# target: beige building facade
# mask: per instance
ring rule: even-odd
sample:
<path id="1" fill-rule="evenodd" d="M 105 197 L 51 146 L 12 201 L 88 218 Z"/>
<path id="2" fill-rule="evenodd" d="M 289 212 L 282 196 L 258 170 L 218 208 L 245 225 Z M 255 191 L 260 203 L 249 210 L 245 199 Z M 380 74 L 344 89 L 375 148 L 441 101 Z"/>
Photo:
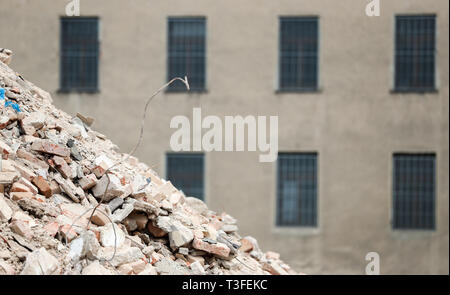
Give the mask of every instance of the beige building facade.
<path id="1" fill-rule="evenodd" d="M 174 131 L 169 126 L 173 116 L 182 115 L 192 118 L 193 107 L 201 107 L 202 116 L 279 116 L 279 152 L 317 153 L 317 225 L 310 227 L 294 226 L 286 227 L 276 226 L 277 198 L 277 162 L 262 163 L 258 161 L 259 152 L 205 152 L 204 200 L 212 210 L 227 212 L 238 219 L 241 233 L 255 236 L 264 250 L 276 250 L 295 270 L 313 274 L 364 274 L 367 265 L 366 254 L 373 251 L 379 253 L 381 274 L 449 274 L 449 41 L 449 2 L 445 0 L 402 0 L 380 1 L 380 16 L 367 16 L 365 12 L 367 1 L 359 0 L 279 0 L 218 1 L 150 0 L 118 1 L 80 0 L 81 16 L 98 16 L 100 45 L 99 68 L 99 91 L 95 93 L 60 93 L 60 19 L 65 16 L 65 6 L 71 1 L 51 0 L 2 0 L 0 6 L 0 46 L 13 50 L 14 56 L 11 66 L 32 82 L 51 93 L 55 104 L 70 114 L 81 113 L 95 118 L 94 128 L 105 134 L 120 146 L 122 152 L 129 152 L 138 137 L 140 120 L 145 100 L 167 80 L 167 43 L 168 17 L 199 16 L 206 18 L 206 90 L 201 92 L 180 93 L 166 92 L 155 98 L 150 107 L 143 142 L 136 155 L 162 175 L 166 175 L 166 153 L 171 152 L 170 139 Z M 431 153 L 435 155 L 435 227 L 429 230 L 406 230 L 392 229 L 393 157 L 395 153 Z M 395 15 L 418 15 L 436 15 L 435 92 L 394 92 L 395 52 Z M 281 16 L 315 16 L 318 20 L 318 87 L 316 91 L 294 92 L 278 92 L 280 20 Z"/>

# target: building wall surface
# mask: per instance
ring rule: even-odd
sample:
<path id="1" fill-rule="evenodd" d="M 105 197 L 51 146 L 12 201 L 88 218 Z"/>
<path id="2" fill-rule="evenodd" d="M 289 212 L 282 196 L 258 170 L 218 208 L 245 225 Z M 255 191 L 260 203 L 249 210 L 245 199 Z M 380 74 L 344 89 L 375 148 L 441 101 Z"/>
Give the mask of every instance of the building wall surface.
<path id="1" fill-rule="evenodd" d="M 35 84 L 51 92 L 56 105 L 71 114 L 81 113 L 95 118 L 94 128 L 107 135 L 128 153 L 138 136 L 141 113 L 146 99 L 167 80 L 167 17 L 172 16 L 206 16 L 207 23 L 207 91 L 203 93 L 163 93 L 152 102 L 148 115 L 143 143 L 136 156 L 165 176 L 165 152 L 170 151 L 170 137 L 175 130 L 169 128 L 171 117 L 183 114 L 191 118 L 193 107 L 201 107 L 203 117 L 209 115 L 279 115 L 279 151 L 318 152 L 318 228 L 279 228 L 275 226 L 276 198 L 276 163 L 259 163 L 258 152 L 213 152 L 205 154 L 205 188 L 206 202 L 212 210 L 228 212 L 239 220 L 241 234 L 251 234 L 258 239 L 262 248 L 275 250 L 296 270 L 312 274 L 365 274 L 365 254 L 375 250 L 381 257 L 381 274 L 449 274 L 449 82 L 449 20 L 447 0 L 403 0 L 381 1 L 381 16 L 369 17 L 364 13 L 367 1 L 349 0 L 334 1 L 280 0 L 215 1 L 201 0 L 191 1 L 177 0 L 155 1 L 81 0 L 81 16 L 99 16 L 101 25 L 100 90 L 98 94 L 59 94 L 59 22 L 68 1 L 46 0 L 2 0 L 0 7 L 0 46 L 11 49 L 15 53 L 11 66 Z M 436 196 L 436 229 L 429 231 L 393 231 L 391 224 L 392 176 L 392 153 L 415 152 L 436 152 L 437 185 Z M 437 15 L 437 92 L 422 94 L 393 94 L 394 46 L 394 18 L 396 14 L 418 14 L 432 13 Z M 319 91 L 307 93 L 277 93 L 279 16 L 319 16 Z"/>

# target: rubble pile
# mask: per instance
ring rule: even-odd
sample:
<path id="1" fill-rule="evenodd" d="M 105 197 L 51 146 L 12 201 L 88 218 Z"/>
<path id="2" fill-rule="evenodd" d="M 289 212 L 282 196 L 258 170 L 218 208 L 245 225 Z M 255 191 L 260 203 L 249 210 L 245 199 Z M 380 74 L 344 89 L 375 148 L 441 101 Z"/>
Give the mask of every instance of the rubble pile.
<path id="1" fill-rule="evenodd" d="M 124 159 L 127 155 L 119 152 L 119 148 L 104 136 L 90 128 L 93 120 L 80 114 L 73 117 L 54 107 L 49 93 L 32 84 L 7 66 L 13 56 L 11 51 L 0 48 L 0 274 L 134 274 L 145 275 L 168 274 L 296 274 L 288 265 L 283 263 L 276 252 L 262 253 L 255 238 L 239 236 L 235 219 L 226 213 L 218 214 L 210 210 L 201 200 L 186 196 L 169 182 L 161 178 L 149 167 L 132 156 L 112 168 L 108 174 L 110 181 L 107 191 L 108 178 L 105 173 L 110 167 Z M 103 195 L 104 201 L 89 219 Z"/>

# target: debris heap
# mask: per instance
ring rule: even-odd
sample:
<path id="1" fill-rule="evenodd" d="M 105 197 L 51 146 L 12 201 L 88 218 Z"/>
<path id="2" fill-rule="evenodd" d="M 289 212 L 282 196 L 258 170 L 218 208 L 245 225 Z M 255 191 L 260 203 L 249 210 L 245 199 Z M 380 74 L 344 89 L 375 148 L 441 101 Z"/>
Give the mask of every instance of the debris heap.
<path id="1" fill-rule="evenodd" d="M 109 171 L 110 185 L 106 173 L 110 167 L 124 159 L 127 155 L 119 152 L 119 148 L 104 136 L 90 128 L 93 120 L 80 114 L 73 117 L 53 106 L 51 96 L 9 68 L 12 52 L 5 49 L 0 50 L 0 274 L 242 274 L 296 274 L 279 259 L 279 254 L 272 252 L 262 253 L 255 238 L 239 236 L 235 219 L 226 213 L 218 214 L 210 210 L 201 200 L 186 196 L 169 182 L 161 178 L 149 167 L 132 156 Z M 103 195 L 105 201 L 91 214 Z"/>

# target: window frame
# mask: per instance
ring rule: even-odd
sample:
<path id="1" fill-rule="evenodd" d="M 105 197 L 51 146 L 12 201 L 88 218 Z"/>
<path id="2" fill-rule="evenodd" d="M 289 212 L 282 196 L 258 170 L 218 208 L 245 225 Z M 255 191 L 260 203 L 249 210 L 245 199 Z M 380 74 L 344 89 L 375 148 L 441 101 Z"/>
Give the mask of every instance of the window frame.
<path id="1" fill-rule="evenodd" d="M 278 17 L 278 63 L 277 68 L 278 72 L 276 93 L 317 93 L 321 91 L 320 86 L 320 17 L 317 15 L 284 15 Z M 315 84 L 314 87 L 282 87 L 282 57 L 283 59 L 282 50 L 282 24 L 283 20 L 290 20 L 288 19 L 294 20 L 295 19 L 298 21 L 302 20 L 305 21 L 309 19 L 311 20 L 313 19 L 316 23 L 317 30 L 316 41 L 316 66 Z"/>
<path id="2" fill-rule="evenodd" d="M 306 230 L 315 230 L 309 233 L 316 233 L 315 231 L 319 229 L 319 216 L 320 218 L 319 210 L 320 212 L 319 203 L 319 153 L 314 151 L 309 152 L 307 151 L 305 152 L 279 152 L 276 165 L 276 183 L 275 196 L 276 194 L 275 203 L 275 223 L 276 231 L 281 230 L 279 229 L 285 230 L 291 228 Z M 282 222 L 281 211 L 281 176 L 281 164 L 280 160 L 286 156 L 314 156 L 314 183 L 315 187 L 314 188 L 315 195 L 314 196 L 315 200 L 313 217 L 313 222 L 309 224 L 302 224 L 301 222 L 293 224 L 294 223 L 286 223 Z M 299 193 L 298 202 L 301 202 L 301 197 Z M 296 170 L 302 170 L 302 168 L 296 167 Z M 300 208 L 297 213 L 300 216 Z M 297 217 L 300 219 L 301 217 Z"/>
<path id="3" fill-rule="evenodd" d="M 426 93 L 434 93 L 438 92 L 437 82 L 438 78 L 438 69 L 437 71 L 438 64 L 437 60 L 438 56 L 437 51 L 437 14 L 426 14 L 398 14 L 394 15 L 393 40 L 394 45 L 393 68 L 393 86 L 392 93 L 417 93 L 421 94 Z M 398 36 L 397 31 L 397 23 L 400 18 L 419 18 L 432 17 L 434 18 L 434 41 L 433 48 L 434 46 L 433 59 L 433 85 L 428 87 L 416 87 L 406 86 L 399 87 L 397 80 L 398 80 L 398 55 L 397 50 L 398 46 L 397 41 Z"/>
<path id="4" fill-rule="evenodd" d="M 168 16 L 166 23 L 167 26 L 166 31 L 166 75 L 166 82 L 168 82 L 175 77 L 171 77 L 170 66 L 171 62 L 170 47 L 170 25 L 171 21 L 175 21 L 202 20 L 204 24 L 204 53 L 203 57 L 204 61 L 204 66 L 203 73 L 204 71 L 203 81 L 203 85 L 200 87 L 192 87 L 192 84 L 190 83 L 189 76 L 187 76 L 190 88 L 189 90 L 185 87 L 174 88 L 170 86 L 166 87 L 165 92 L 170 93 L 203 93 L 207 92 L 207 35 L 208 37 L 207 24 L 208 24 L 206 16 Z M 173 83 L 178 83 L 177 81 Z"/>
<path id="5" fill-rule="evenodd" d="M 59 44 L 60 42 L 59 59 L 59 86 L 58 93 L 81 93 L 93 94 L 101 92 L 100 91 L 100 49 L 101 46 L 100 35 L 101 24 L 99 16 L 93 16 L 73 17 L 62 16 L 60 19 L 60 37 Z M 96 41 L 95 64 L 96 70 L 95 85 L 92 87 L 82 87 L 70 85 L 69 87 L 63 85 L 64 77 L 65 74 L 63 61 L 64 57 L 63 26 L 64 21 L 71 20 L 90 20 L 95 21 L 96 29 L 97 30 Z"/>
<path id="6" fill-rule="evenodd" d="M 183 193 L 187 196 L 191 196 L 187 194 L 182 188 L 178 186 L 170 179 L 169 178 L 169 157 L 177 156 L 186 157 L 200 156 L 202 160 L 202 166 L 201 164 L 202 174 L 202 188 L 201 186 L 202 193 L 202 197 L 200 198 L 197 196 L 193 196 L 191 197 L 195 197 L 205 202 L 206 202 L 206 181 L 205 183 L 206 175 L 206 160 L 205 153 L 201 152 L 166 152 L 165 155 L 165 176 L 166 180 L 171 181 L 174 186 L 176 186 L 178 190 L 183 190 Z"/>
<path id="7" fill-rule="evenodd" d="M 413 232 L 420 231 L 431 232 L 436 230 L 437 226 L 437 157 L 436 153 L 432 152 L 396 152 L 392 154 L 392 184 L 391 207 L 391 230 L 398 232 Z M 432 208 L 430 212 L 425 212 L 426 213 L 432 213 L 431 221 L 431 225 L 427 227 L 422 226 L 422 227 L 413 226 L 412 223 L 408 224 L 407 226 L 403 225 L 399 226 L 396 222 L 399 213 L 396 204 L 397 198 L 397 186 L 396 177 L 398 168 L 396 164 L 397 157 L 409 157 L 408 161 L 421 157 L 430 157 L 432 161 L 433 168 L 431 176 L 433 180 L 432 186 Z M 417 218 L 424 219 L 423 214 L 424 216 L 424 211 L 422 210 Z M 415 211 L 407 212 L 408 216 L 413 216 L 414 212 Z M 423 220 L 421 221 L 423 224 Z"/>

